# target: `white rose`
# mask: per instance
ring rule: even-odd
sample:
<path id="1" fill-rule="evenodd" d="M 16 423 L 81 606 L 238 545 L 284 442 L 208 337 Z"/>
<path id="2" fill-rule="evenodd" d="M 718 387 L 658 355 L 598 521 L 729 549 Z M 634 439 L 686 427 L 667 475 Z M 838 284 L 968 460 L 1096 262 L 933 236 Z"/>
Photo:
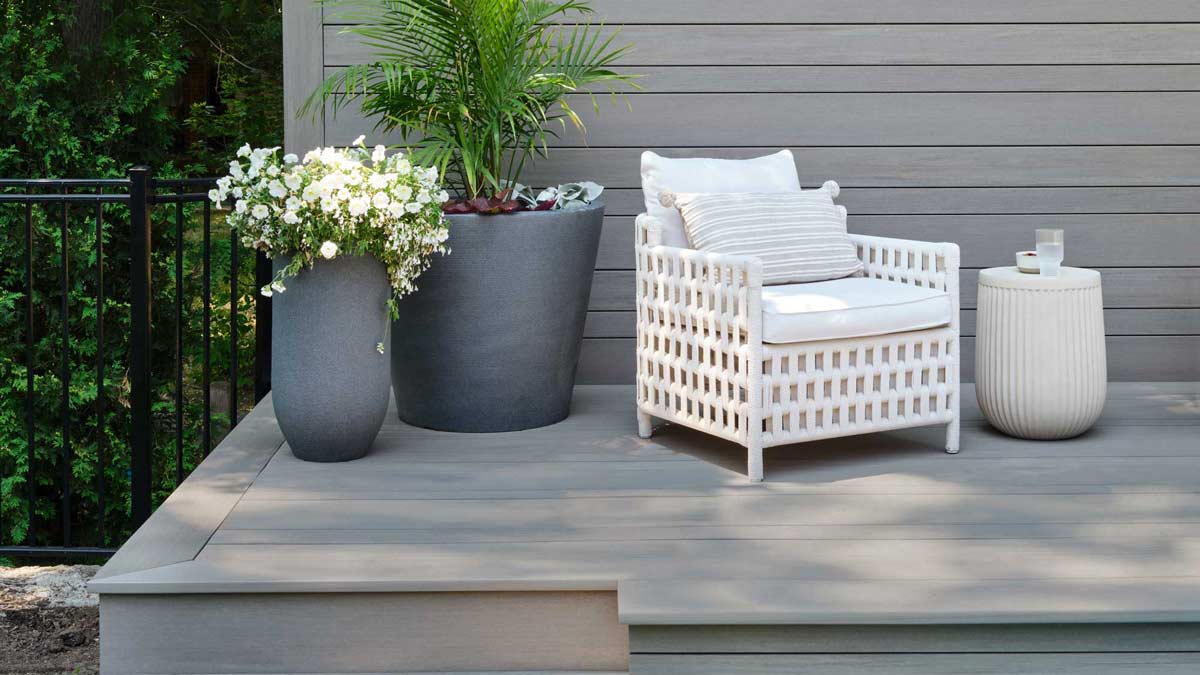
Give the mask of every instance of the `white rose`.
<path id="1" fill-rule="evenodd" d="M 382 209 L 386 208 L 391 202 L 390 198 L 386 192 L 377 192 L 374 196 L 372 200 L 373 205 L 377 208 Z"/>
<path id="2" fill-rule="evenodd" d="M 270 210 L 265 204 L 257 204 L 252 208 L 251 215 L 256 219 L 262 219 L 267 218 L 270 214 Z"/>
<path id="3" fill-rule="evenodd" d="M 336 256 L 338 249 L 337 245 L 331 241 L 325 241 L 320 248 L 320 254 L 327 259 L 331 259 Z"/>

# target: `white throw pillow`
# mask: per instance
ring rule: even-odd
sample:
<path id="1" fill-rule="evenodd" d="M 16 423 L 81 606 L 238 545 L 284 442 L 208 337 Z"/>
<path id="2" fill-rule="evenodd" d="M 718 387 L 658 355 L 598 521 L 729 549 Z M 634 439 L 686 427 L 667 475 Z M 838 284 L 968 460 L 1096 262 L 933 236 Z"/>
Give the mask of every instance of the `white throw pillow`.
<path id="1" fill-rule="evenodd" d="M 660 196 L 665 190 L 680 193 L 734 193 L 743 192 L 772 193 L 801 191 L 793 155 L 788 149 L 771 155 L 743 160 L 697 158 L 667 158 L 648 151 L 641 155 L 641 176 L 647 214 L 661 221 L 663 225 L 662 245 L 689 249 L 689 243 L 681 216 L 676 209 L 663 207 L 660 202 Z"/>
<path id="2" fill-rule="evenodd" d="M 828 181 L 819 189 L 788 193 L 756 193 L 686 194 L 666 192 L 661 197 L 661 205 L 677 207 L 685 224 L 688 238 L 698 250 L 757 257 L 763 262 L 763 283 L 767 285 L 820 281 L 847 277 L 862 271 L 862 264 L 846 230 L 845 210 L 832 201 L 839 191 L 836 182 Z"/>

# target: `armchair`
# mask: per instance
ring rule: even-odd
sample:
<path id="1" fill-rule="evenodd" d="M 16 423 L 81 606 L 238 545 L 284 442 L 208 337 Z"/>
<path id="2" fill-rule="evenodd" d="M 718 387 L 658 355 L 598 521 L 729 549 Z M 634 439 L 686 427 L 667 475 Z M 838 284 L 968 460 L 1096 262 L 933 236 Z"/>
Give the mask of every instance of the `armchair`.
<path id="1" fill-rule="evenodd" d="M 849 335 L 790 342 L 764 340 L 762 264 L 757 258 L 719 254 L 662 245 L 662 223 L 645 213 L 636 220 L 637 408 L 639 436 L 649 438 L 655 417 L 732 441 L 747 448 L 747 474 L 752 481 L 763 480 L 763 449 L 806 441 L 926 425 L 947 425 L 945 451 L 956 454 L 959 442 L 959 248 L 954 243 L 931 243 L 850 234 L 864 267 L 862 278 L 881 280 L 885 293 L 894 283 L 926 290 L 925 296 L 942 304 L 937 320 L 925 320 L 919 329 L 886 331 L 887 321 L 870 328 L 846 329 L 836 302 L 818 312 Z M 884 298 L 858 316 L 888 316 Z M 808 320 L 802 311 L 787 318 L 793 327 Z M 821 283 L 836 294 L 847 279 Z M 894 317 L 905 314 L 905 303 L 893 303 Z"/>

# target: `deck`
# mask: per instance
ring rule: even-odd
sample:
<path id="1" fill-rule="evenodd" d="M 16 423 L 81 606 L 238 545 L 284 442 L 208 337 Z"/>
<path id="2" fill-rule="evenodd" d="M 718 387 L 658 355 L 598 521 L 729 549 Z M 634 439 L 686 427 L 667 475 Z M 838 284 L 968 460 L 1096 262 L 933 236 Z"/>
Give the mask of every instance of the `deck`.
<path id="1" fill-rule="evenodd" d="M 1054 443 L 1019 441 L 993 432 L 981 419 L 970 386 L 964 392 L 962 454 L 945 456 L 940 426 L 772 449 L 766 456 L 766 483 L 747 482 L 742 448 L 683 428 L 664 425 L 650 440 L 637 439 L 631 386 L 579 387 L 570 419 L 549 428 L 494 436 L 435 433 L 389 420 L 369 457 L 342 465 L 307 464 L 291 457 L 264 400 L 112 560 L 92 585 L 102 596 L 102 666 L 105 673 L 605 671 L 638 673 L 861 672 L 915 673 L 988 672 L 1191 673 L 1200 669 L 1200 389 L 1197 383 L 1113 383 L 1101 424 L 1080 438 Z"/>

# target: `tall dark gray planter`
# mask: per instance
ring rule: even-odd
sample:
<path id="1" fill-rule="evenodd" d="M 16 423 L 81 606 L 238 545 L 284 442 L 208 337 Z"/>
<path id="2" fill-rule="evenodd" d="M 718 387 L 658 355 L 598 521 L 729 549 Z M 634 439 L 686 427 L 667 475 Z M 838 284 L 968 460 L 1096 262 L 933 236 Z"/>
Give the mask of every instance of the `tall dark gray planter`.
<path id="1" fill-rule="evenodd" d="M 418 290 L 399 303 L 399 319 L 393 324 L 391 348 L 392 381 L 400 419 L 419 427 L 462 432 L 497 432 L 533 428 L 559 422 L 568 415 L 603 219 L 604 205 L 594 204 L 584 209 L 492 215 L 455 215 L 450 217 L 449 256 L 434 256 L 430 269 L 417 280 Z"/>
<path id="2" fill-rule="evenodd" d="M 371 256 L 340 256 L 330 260 L 321 260 L 285 282 L 287 291 L 275 294 L 272 301 L 272 394 L 274 409 L 280 428 L 294 455 L 306 461 L 335 462 L 357 459 L 366 454 L 381 427 L 387 411 L 389 387 L 387 357 L 377 350 L 388 320 L 386 304 L 391 292 L 385 266 Z M 275 272 L 286 266 L 290 259 L 278 255 L 274 261 Z"/>

